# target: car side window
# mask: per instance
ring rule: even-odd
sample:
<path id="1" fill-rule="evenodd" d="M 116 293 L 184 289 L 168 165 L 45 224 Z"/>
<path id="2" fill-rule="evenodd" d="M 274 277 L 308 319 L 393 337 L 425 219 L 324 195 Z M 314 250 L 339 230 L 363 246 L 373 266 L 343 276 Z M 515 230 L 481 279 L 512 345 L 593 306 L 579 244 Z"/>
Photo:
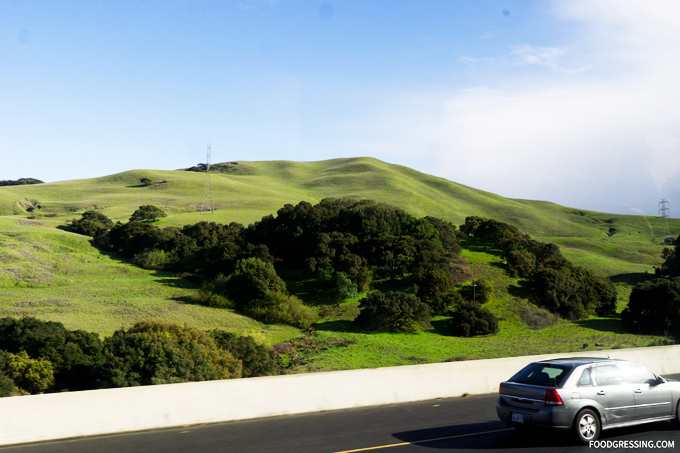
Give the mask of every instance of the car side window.
<path id="1" fill-rule="evenodd" d="M 623 363 L 618 365 L 618 366 L 621 371 L 627 382 L 637 384 L 654 384 L 657 380 L 656 376 L 651 372 L 645 368 L 636 364 L 628 363 Z"/>
<path id="2" fill-rule="evenodd" d="M 619 385 L 624 383 L 625 381 L 623 377 L 618 369 L 615 365 L 600 365 L 592 368 L 592 375 L 597 386 Z"/>
<path id="3" fill-rule="evenodd" d="M 583 372 L 578 382 L 578 386 L 592 386 L 591 372 L 591 368 L 586 368 Z"/>

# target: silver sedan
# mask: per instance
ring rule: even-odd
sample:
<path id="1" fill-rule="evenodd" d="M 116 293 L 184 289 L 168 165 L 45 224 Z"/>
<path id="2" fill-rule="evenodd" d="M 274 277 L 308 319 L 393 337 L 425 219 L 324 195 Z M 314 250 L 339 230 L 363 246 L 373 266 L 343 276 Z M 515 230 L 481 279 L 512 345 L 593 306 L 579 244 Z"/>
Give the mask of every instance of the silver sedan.
<path id="1" fill-rule="evenodd" d="M 580 442 L 586 444 L 597 439 L 602 430 L 667 420 L 680 424 L 680 382 L 666 380 L 638 364 L 621 360 L 594 358 L 564 358 L 531 363 L 507 381 L 500 384 L 499 397 L 496 404 L 498 417 L 503 421 L 519 429 L 534 427 L 572 430 Z"/>

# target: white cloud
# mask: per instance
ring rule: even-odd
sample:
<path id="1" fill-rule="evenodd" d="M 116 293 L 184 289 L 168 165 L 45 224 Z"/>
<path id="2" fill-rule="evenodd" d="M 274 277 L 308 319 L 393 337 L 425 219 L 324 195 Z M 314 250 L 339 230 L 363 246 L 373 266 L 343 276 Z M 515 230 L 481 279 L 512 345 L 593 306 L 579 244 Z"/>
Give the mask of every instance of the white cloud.
<path id="1" fill-rule="evenodd" d="M 444 140 L 448 145 L 446 151 L 440 152 L 433 166 L 450 179 L 507 196 L 549 200 L 573 206 L 600 200 L 632 213 L 656 214 L 656 199 L 680 175 L 680 110 L 676 107 L 680 96 L 680 63 L 676 57 L 680 44 L 680 2 L 662 1 L 657 3 L 613 0 L 555 2 L 557 20 L 571 21 L 576 34 L 562 46 L 518 45 L 510 48 L 510 60 L 521 66 L 545 67 L 552 70 L 533 77 L 531 86 L 506 71 L 484 86 L 461 90 L 446 102 L 448 125 Z"/>
<path id="2" fill-rule="evenodd" d="M 550 47 L 539 47 L 526 44 L 515 46 L 511 46 L 511 50 L 510 54 L 515 60 L 516 64 L 523 65 L 533 65 L 544 66 L 556 72 L 571 73 L 586 71 L 590 66 L 568 67 L 571 63 L 566 60 L 570 53 L 566 48 Z"/>

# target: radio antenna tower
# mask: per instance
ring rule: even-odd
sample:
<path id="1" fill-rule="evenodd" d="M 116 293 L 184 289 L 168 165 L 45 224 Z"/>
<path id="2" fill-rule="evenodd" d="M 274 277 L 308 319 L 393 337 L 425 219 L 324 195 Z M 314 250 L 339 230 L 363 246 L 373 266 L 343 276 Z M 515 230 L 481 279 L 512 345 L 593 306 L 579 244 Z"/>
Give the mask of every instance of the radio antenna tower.
<path id="1" fill-rule="evenodd" d="M 207 147 L 207 152 L 206 175 L 204 187 L 203 200 L 200 211 L 200 214 L 208 210 L 208 205 L 207 207 L 206 201 L 209 197 L 210 203 L 209 209 L 213 215 L 214 213 L 214 205 L 212 192 L 212 188 L 210 176 L 211 166 L 211 146 L 209 143 Z"/>
<path id="2" fill-rule="evenodd" d="M 669 212 L 669 202 L 664 198 L 658 203 L 659 209 L 659 215 L 661 219 L 662 224 L 661 229 L 662 227 L 662 238 L 664 243 L 668 243 L 670 238 L 670 233 L 668 224 Z"/>

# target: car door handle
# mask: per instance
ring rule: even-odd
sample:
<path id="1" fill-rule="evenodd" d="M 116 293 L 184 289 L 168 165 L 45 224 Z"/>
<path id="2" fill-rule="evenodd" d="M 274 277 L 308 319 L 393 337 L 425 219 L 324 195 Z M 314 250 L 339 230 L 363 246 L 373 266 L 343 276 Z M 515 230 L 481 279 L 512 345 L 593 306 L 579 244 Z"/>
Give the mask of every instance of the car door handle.
<path id="1" fill-rule="evenodd" d="M 635 393 L 642 393 L 642 389 L 637 389 L 636 388 Z"/>
<path id="2" fill-rule="evenodd" d="M 597 395 L 605 395 L 606 393 L 605 391 L 601 390 L 597 392 Z"/>

